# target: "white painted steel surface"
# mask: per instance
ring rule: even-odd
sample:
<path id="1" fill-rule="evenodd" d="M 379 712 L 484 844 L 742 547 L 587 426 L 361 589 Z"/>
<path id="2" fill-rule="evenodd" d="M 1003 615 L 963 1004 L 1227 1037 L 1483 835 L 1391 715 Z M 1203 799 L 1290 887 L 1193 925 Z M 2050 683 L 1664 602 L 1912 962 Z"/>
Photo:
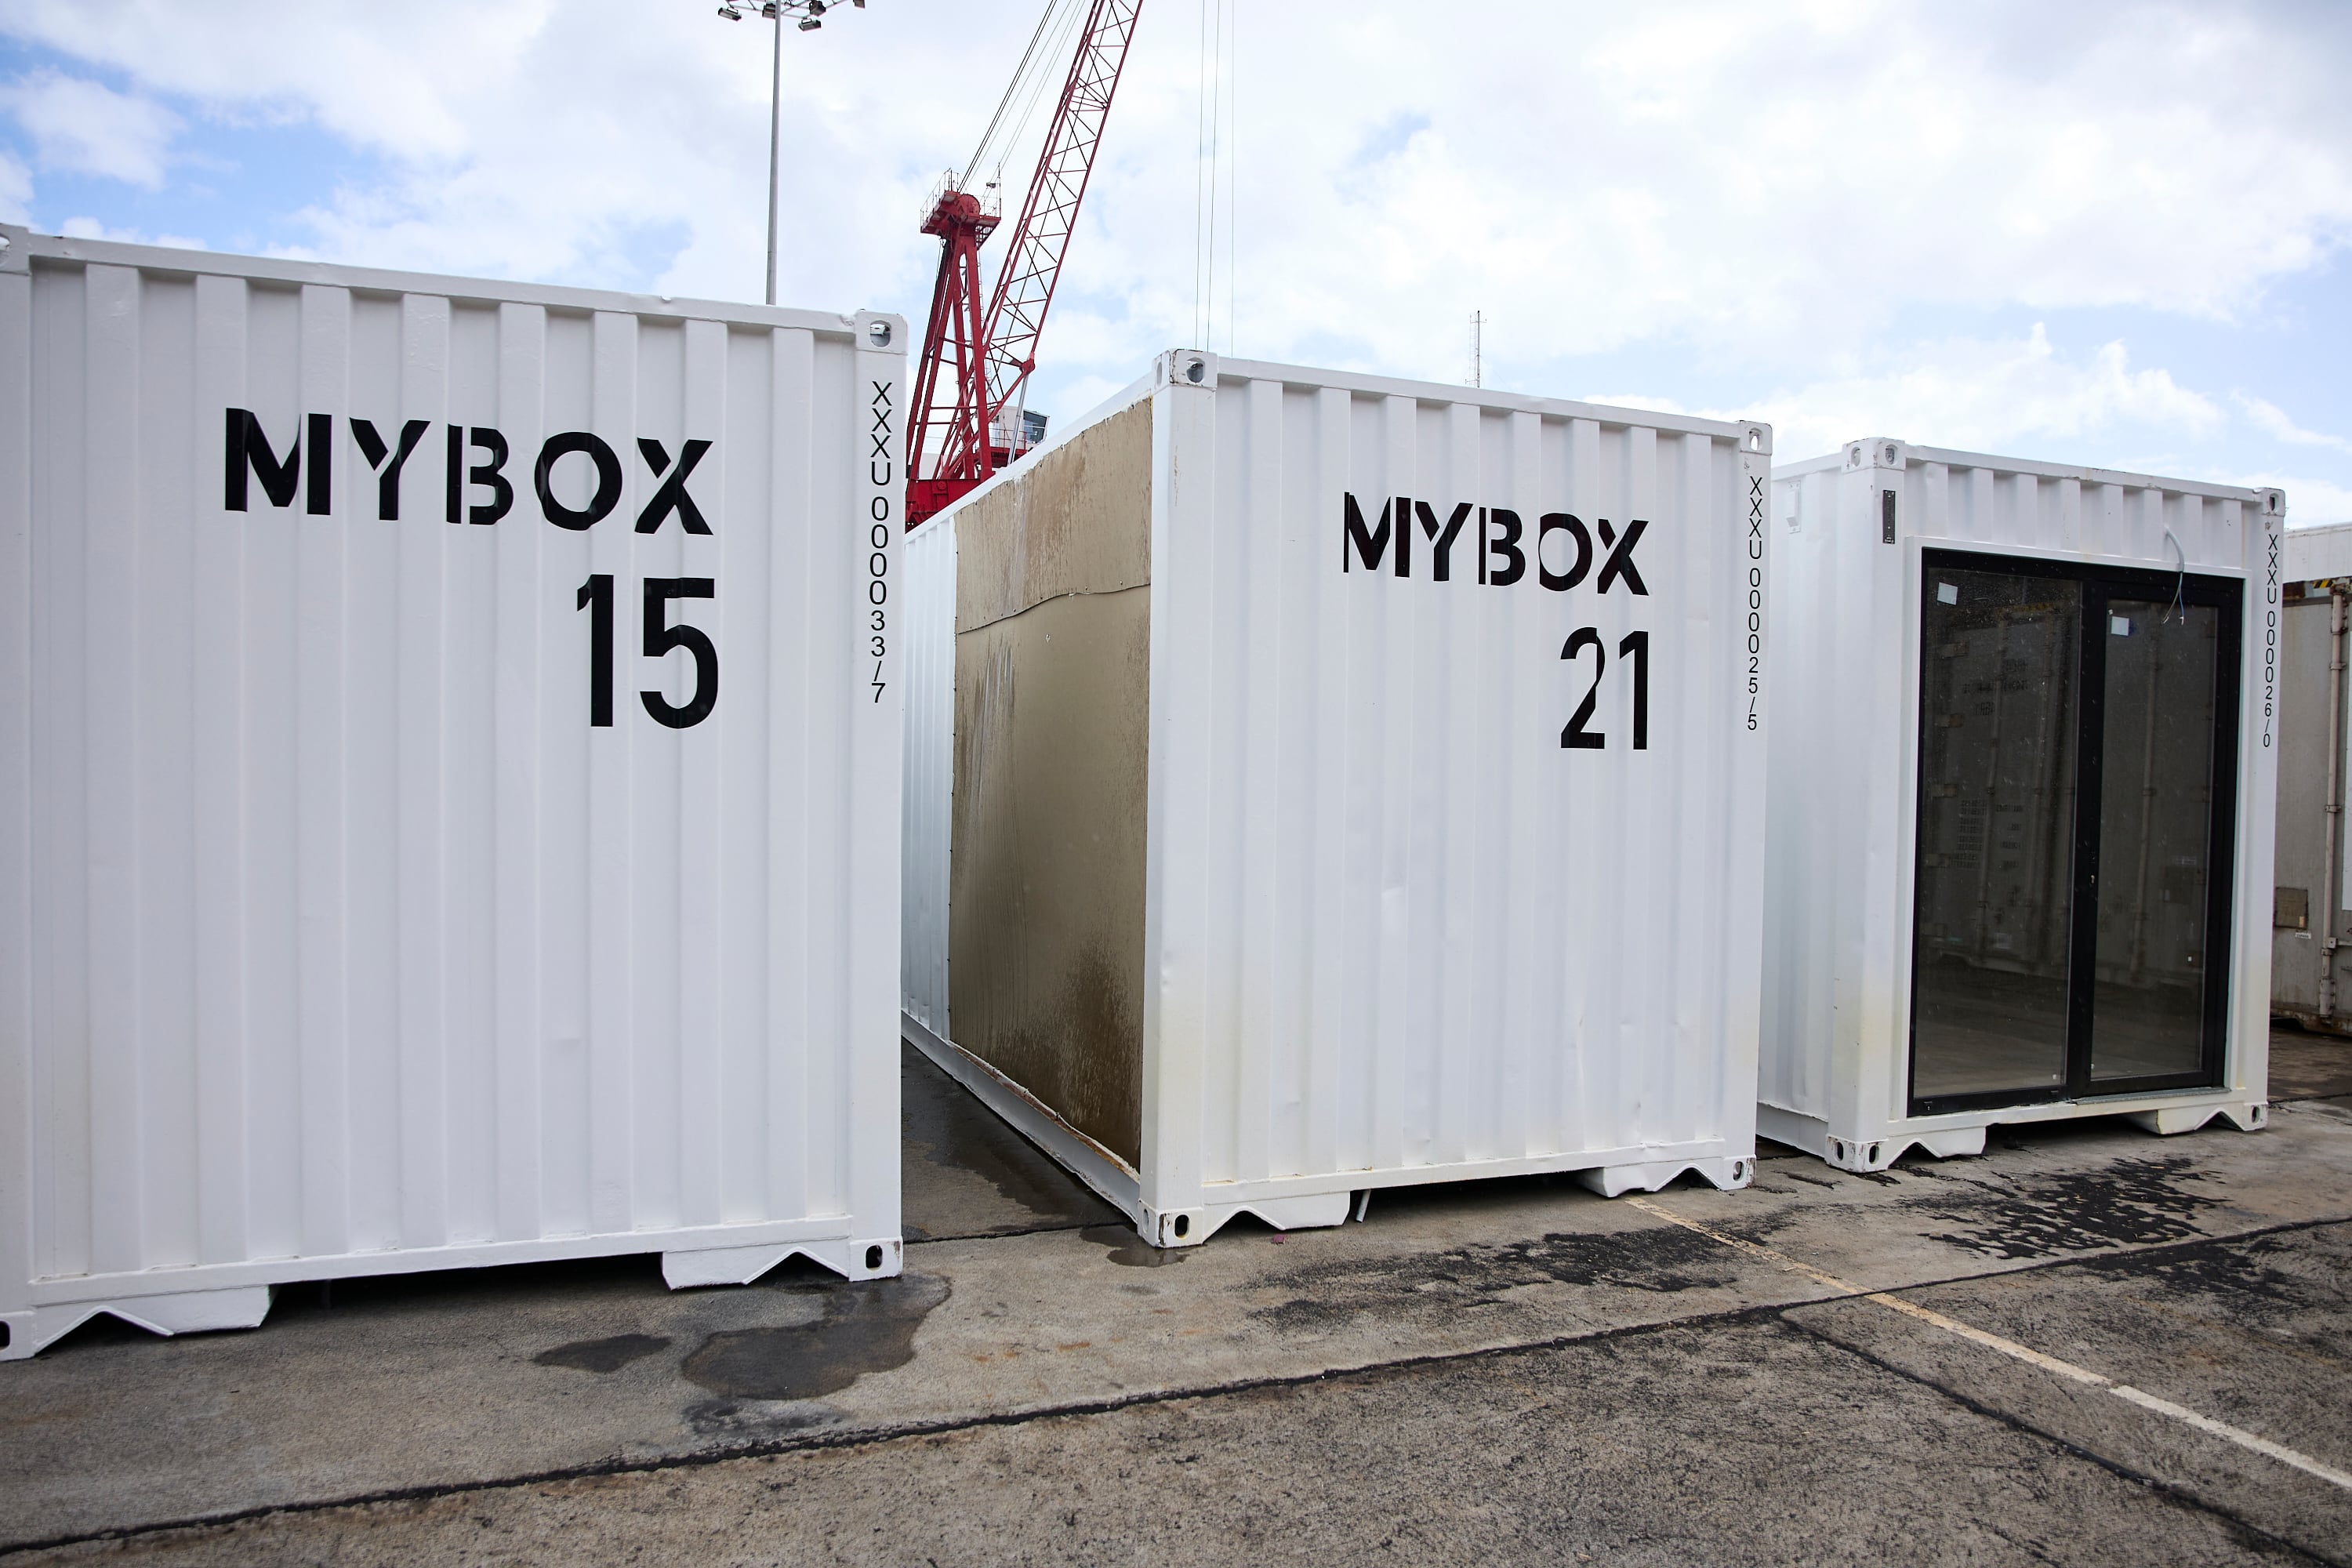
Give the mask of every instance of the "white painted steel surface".
<path id="1" fill-rule="evenodd" d="M 674 1284 L 746 1280 L 795 1250 L 857 1278 L 899 1269 L 896 1001 L 899 770 L 897 426 L 906 335 L 901 321 L 429 278 L 47 238 L 5 229 L 0 283 L 0 1315 L 18 1358 L 100 1309 L 166 1331 L 257 1322 L 278 1281 L 657 1250 Z M 594 668 L 611 668 L 611 724 L 593 724 Z M 684 590 L 648 608 L 646 582 Z"/>
<path id="2" fill-rule="evenodd" d="M 1763 598 L 1769 428 L 1182 353 L 1162 357 L 1152 376 L 1056 436 L 1055 448 L 1143 397 L 1153 404 L 1150 704 L 1141 1168 L 1066 1152 L 1075 1131 L 1004 1084 L 982 1092 L 1123 1207 L 1161 1246 L 1198 1241 L 1243 1209 L 1281 1225 L 1337 1224 L 1353 1190 L 1536 1171 L 1580 1171 L 1605 1192 L 1656 1186 L 1692 1168 L 1729 1187 L 1749 1179 L 1759 983 L 1765 713 Z M 952 1045 L 941 932 L 910 862 L 948 853 L 944 735 L 910 739 L 908 1035 L 976 1085 L 991 1073 Z M 1342 559 L 1349 496 L 1367 522 L 1398 494 L 1430 503 L 1409 575 Z M 952 597 L 924 580 L 950 571 L 957 508 L 919 529 L 908 554 L 927 651 L 951 635 Z M 952 654 L 919 658 L 909 721 L 937 727 L 953 710 L 922 683 L 953 684 Z M 1648 635 L 1646 748 L 1633 750 L 1633 633 Z M 1525 575 L 1506 585 L 1509 553 L 1478 550 L 1479 530 L 1500 540 L 1507 508 L 1520 526 Z M 1595 750 L 1562 744 L 1588 691 Z M 1434 542 L 1451 519 L 1465 524 L 1437 582 Z"/>
<path id="3" fill-rule="evenodd" d="M 2286 530 L 2283 573 L 2284 582 L 2307 582 L 2352 577 L 2352 522 L 2293 528 Z"/>
<path id="4" fill-rule="evenodd" d="M 905 544 L 902 675 L 905 699 L 901 984 L 902 1009 L 925 1026 L 943 1032 L 947 1026 L 949 855 L 952 794 L 955 649 L 955 535 L 953 528 L 926 527 L 909 535 Z"/>
<path id="5" fill-rule="evenodd" d="M 2344 635 L 2336 625 L 2346 613 L 2335 595 L 2352 588 L 2352 523 L 2290 528 L 2285 533 L 2283 575 L 2287 584 L 2307 585 L 2304 595 L 2283 603 L 2280 633 L 2280 726 L 2271 984 L 2272 1012 L 2325 1030 L 2345 1031 L 2347 1001 L 2352 999 L 2351 897 L 2347 897 L 2343 800 L 2352 783 L 2352 723 L 2347 723 L 2343 676 L 2330 667 L 2344 655 Z"/>
<path id="6" fill-rule="evenodd" d="M 2345 1000 L 2352 1000 L 2352 952 L 2346 949 L 2346 901 L 2342 897 L 2341 805 L 2349 773 L 2345 767 L 2347 730 L 2341 673 L 2330 667 L 2341 656 L 2344 602 L 2325 590 L 2284 599 L 2281 606 L 2278 773 L 2272 923 L 2271 1009 L 2274 1016 L 2294 1017 L 2308 1026 L 2342 1031 Z M 2289 584 L 2309 581 L 2293 575 L 2298 564 L 2292 530 L 2287 552 Z"/>
<path id="7" fill-rule="evenodd" d="M 2220 1114 L 2243 1129 L 2264 1121 L 2277 686 L 2274 643 L 2285 504 L 2281 493 L 1944 450 L 1879 437 L 1773 470 L 1774 700 L 1759 1131 L 1853 1170 L 1881 1169 L 1915 1143 L 1942 1156 L 1981 1152 L 1987 1125 L 2084 1115 L 2129 1114 L 2158 1131 L 2189 1131 Z M 2242 655 L 2229 1040 L 2222 1087 L 1910 1116 L 1906 1112 L 1917 774 L 1921 551 L 1937 546 L 2239 578 L 2250 585 Z M 1882 493 L 1895 492 L 1895 541 L 1885 542 Z"/>

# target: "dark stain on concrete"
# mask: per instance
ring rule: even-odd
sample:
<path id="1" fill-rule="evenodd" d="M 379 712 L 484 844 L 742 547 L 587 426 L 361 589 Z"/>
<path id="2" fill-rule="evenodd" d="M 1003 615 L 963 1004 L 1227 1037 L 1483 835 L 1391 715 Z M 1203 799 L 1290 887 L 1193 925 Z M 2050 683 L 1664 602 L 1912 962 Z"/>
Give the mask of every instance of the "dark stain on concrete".
<path id="1" fill-rule="evenodd" d="M 1661 1293 L 1727 1286 L 1735 1280 L 1737 1259 L 1716 1242 L 1675 1226 L 1612 1234 L 1549 1234 L 1535 1241 L 1478 1246 L 1411 1258 L 1338 1260 L 1306 1265 L 1267 1278 L 1265 1289 L 1295 1292 L 1290 1299 L 1252 1312 L 1254 1319 L 1283 1331 L 1315 1332 L 1337 1329 L 1360 1314 L 1450 1315 L 1504 1306 L 1507 1293 L 1535 1285 L 1601 1286 Z"/>
<path id="2" fill-rule="evenodd" d="M 837 1408 L 823 1404 L 805 1404 L 780 1409 L 765 1402 L 714 1398 L 691 1404 L 683 1414 L 686 1424 L 697 1436 L 708 1438 L 766 1438 L 837 1423 L 845 1417 Z"/>
<path id="3" fill-rule="evenodd" d="M 950 1287 L 943 1277 L 908 1273 L 897 1279 L 856 1284 L 794 1288 L 794 1292 L 823 1297 L 823 1314 L 814 1321 L 783 1326 L 723 1331 L 712 1333 L 685 1361 L 681 1371 L 689 1381 L 726 1399 L 740 1401 L 793 1401 L 815 1399 L 845 1388 L 866 1374 L 896 1369 L 913 1358 L 913 1336 L 929 1313 L 949 1298 Z"/>
<path id="4" fill-rule="evenodd" d="M 901 1043 L 902 1138 L 905 1148 L 936 1167 L 971 1171 L 1045 1226 L 1072 1226 L 1106 1221 L 1117 1213 L 915 1048 Z M 910 1239 L 929 1239 L 929 1232 L 912 1223 L 905 1226 Z"/>
<path id="5" fill-rule="evenodd" d="M 2197 1237 L 2196 1216 L 2221 1201 L 2189 1185 L 2209 1180 L 2186 1155 L 2117 1160 L 2102 1170 L 2021 1177 L 2008 1193 L 1979 1186 L 1980 1195 L 1963 1199 L 1948 1190 L 1915 1201 L 1925 1214 L 1958 1225 L 1958 1231 L 1930 1234 L 1929 1239 L 2003 1260 L 2039 1258 L 2118 1247 L 2156 1245 Z"/>
<path id="6" fill-rule="evenodd" d="M 2186 1293 L 2209 1297 L 2229 1306 L 2263 1305 L 2297 1309 L 2320 1305 L 2300 1279 L 2273 1266 L 2274 1261 L 2307 1256 L 2311 1238 L 2270 1237 L 2246 1241 L 2216 1240 L 2152 1254 L 2133 1254 L 2086 1260 L 2080 1266 L 2085 1272 L 2104 1279 L 2151 1282 Z"/>
<path id="7" fill-rule="evenodd" d="M 1125 1267 L 1158 1268 L 1181 1263 L 1190 1254 L 1190 1249 L 1180 1248 L 1161 1249 L 1148 1244 L 1132 1227 L 1120 1224 L 1090 1226 L 1081 1231 L 1082 1239 L 1107 1247 L 1108 1261 Z"/>
<path id="8" fill-rule="evenodd" d="M 613 1373 L 630 1363 L 667 1349 L 672 1342 L 667 1337 L 635 1333 L 568 1342 L 540 1352 L 532 1358 L 536 1364 L 571 1368 L 602 1374 Z"/>

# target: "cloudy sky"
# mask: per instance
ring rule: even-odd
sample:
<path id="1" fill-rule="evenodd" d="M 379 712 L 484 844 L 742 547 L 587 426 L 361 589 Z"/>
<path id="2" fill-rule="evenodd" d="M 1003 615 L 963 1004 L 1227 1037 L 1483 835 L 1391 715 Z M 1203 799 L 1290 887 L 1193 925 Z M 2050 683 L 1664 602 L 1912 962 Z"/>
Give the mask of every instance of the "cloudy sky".
<path id="1" fill-rule="evenodd" d="M 2352 521 L 2352 5 L 2331 0 L 2207 5 L 2052 0 L 1570 3 L 1566 0 L 1148 0 L 1046 342 L 1034 405 L 1067 416 L 1135 375 L 1155 350 L 1200 342 L 1248 355 L 1453 381 L 1469 378 L 1472 312 L 1483 313 L 1488 385 L 1771 419 L 1785 459 L 1865 435 L 2287 489 L 2295 522 Z M 62 232 L 478 275 L 757 300 L 763 270 L 769 30 L 717 18 L 714 0 L 0 0 L 0 219 Z M 1010 79 L 1045 0 L 877 0 L 785 40 L 785 303 L 924 312 L 938 243 L 915 232 L 919 201 L 942 168 L 964 163 Z M 1202 160 L 1203 98 L 1215 106 L 1216 158 Z"/>

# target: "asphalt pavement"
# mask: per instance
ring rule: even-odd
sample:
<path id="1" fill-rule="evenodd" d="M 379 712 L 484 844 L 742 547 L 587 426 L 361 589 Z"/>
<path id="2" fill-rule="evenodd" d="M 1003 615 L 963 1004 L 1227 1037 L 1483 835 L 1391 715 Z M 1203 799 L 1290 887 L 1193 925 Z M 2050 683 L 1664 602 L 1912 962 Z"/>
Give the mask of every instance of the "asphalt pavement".
<path id="1" fill-rule="evenodd" d="M 1684 1184 L 1651 1198 L 1602 1201 L 1565 1180 L 1527 1179 L 1376 1194 L 1366 1223 L 1284 1236 L 1242 1220 L 1192 1250 L 1160 1254 L 926 1063 L 906 1065 L 908 1271 L 899 1280 L 853 1286 L 794 1264 L 751 1288 L 667 1292 L 651 1258 L 288 1289 L 260 1331 L 164 1341 L 100 1322 L 0 1374 L 0 1561 L 399 1563 L 2352 1563 L 2352 1046 L 2284 1032 L 2274 1039 L 2272 1129 L 2158 1138 L 2109 1121 L 1995 1131 L 1985 1156 L 1857 1175 L 1772 1150 L 1743 1194 Z"/>

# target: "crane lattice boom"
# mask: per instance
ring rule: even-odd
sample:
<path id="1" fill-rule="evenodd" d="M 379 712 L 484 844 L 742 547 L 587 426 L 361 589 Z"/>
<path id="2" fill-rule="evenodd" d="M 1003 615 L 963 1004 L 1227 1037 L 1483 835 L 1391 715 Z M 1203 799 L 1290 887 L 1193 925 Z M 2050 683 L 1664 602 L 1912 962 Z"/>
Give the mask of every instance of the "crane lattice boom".
<path id="1" fill-rule="evenodd" d="M 942 253 L 923 351 L 917 369 L 913 420 L 908 425 L 909 523 L 919 523 L 977 485 L 1024 449 L 1021 402 L 1143 0 L 1091 0 L 1068 75 L 1008 247 L 1006 262 L 983 317 L 979 305 L 978 250 L 998 221 L 992 205 L 946 180 L 926 211 L 923 231 L 941 237 Z M 941 372 L 950 358 L 955 363 L 954 395 L 950 402 Z"/>

